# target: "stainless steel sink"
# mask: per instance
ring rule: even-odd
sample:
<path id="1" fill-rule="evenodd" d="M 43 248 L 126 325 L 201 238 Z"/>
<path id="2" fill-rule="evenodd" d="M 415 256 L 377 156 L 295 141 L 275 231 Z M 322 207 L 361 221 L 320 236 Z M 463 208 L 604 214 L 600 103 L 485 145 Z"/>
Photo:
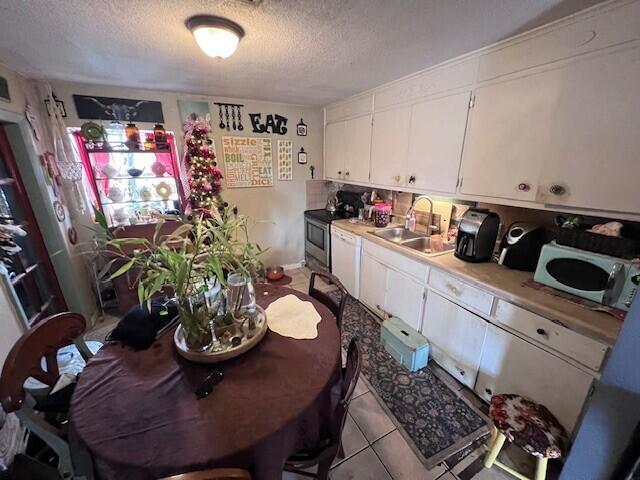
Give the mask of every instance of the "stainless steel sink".
<path id="1" fill-rule="evenodd" d="M 376 236 L 399 246 L 419 252 L 428 256 L 437 256 L 451 252 L 455 248 L 454 244 L 444 243 L 442 250 L 435 252 L 432 251 L 429 237 L 423 234 L 412 232 L 410 230 L 400 227 L 395 227 L 375 231 L 370 233 Z"/>
<path id="2" fill-rule="evenodd" d="M 425 236 L 411 231 L 401 227 L 394 228 L 390 228 L 373 232 L 373 235 L 377 236 L 385 240 L 395 243 L 401 243 L 405 241 L 413 239 L 426 238 Z"/>
<path id="3" fill-rule="evenodd" d="M 443 249 L 436 252 L 432 251 L 430 243 L 430 239 L 426 237 L 423 237 L 405 241 L 400 244 L 404 247 L 410 248 L 419 252 L 434 256 L 446 253 L 454 249 L 456 247 L 452 244 L 447 243 L 443 244 Z"/>

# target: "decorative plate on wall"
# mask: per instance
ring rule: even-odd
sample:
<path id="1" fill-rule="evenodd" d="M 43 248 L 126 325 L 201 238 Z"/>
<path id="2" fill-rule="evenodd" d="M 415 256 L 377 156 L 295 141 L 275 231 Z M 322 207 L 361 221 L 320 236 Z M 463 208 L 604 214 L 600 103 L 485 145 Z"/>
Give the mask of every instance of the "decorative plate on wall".
<path id="1" fill-rule="evenodd" d="M 62 222 L 66 219 L 66 215 L 64 207 L 60 201 L 58 200 L 57 200 L 53 202 L 53 205 L 57 220 L 60 222 Z"/>

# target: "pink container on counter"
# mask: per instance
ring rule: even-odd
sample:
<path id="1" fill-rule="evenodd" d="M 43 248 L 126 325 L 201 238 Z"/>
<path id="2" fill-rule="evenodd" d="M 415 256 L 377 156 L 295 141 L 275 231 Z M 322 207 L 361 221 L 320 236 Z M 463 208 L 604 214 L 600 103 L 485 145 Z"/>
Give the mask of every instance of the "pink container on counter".
<path id="1" fill-rule="evenodd" d="M 391 213 L 392 208 L 391 205 L 380 203 L 382 204 L 376 204 L 373 209 L 374 217 L 374 222 L 376 227 L 386 227 L 390 223 Z"/>

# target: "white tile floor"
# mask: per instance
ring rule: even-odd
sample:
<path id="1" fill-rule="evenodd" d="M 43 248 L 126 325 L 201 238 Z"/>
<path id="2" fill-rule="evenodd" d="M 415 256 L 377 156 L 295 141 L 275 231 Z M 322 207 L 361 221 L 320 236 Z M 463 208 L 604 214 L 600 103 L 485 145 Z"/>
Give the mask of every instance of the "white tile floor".
<path id="1" fill-rule="evenodd" d="M 427 470 L 379 404 L 375 396 L 369 392 L 368 382 L 361 377 L 356 387 L 343 434 L 345 458 L 335 462 L 330 474 L 331 480 L 509 480 L 514 478 L 497 468 L 489 469 L 483 468 L 482 461 L 488 447 L 482 445 L 462 460 L 458 462 L 448 460 L 431 469 Z M 516 447 L 508 447 L 499 458 L 504 462 L 517 467 L 525 474 L 533 475 L 533 458 Z M 453 389 L 460 390 L 473 403 L 479 406 L 482 402 L 478 397 L 443 370 L 436 366 L 434 373 Z M 293 278 L 290 287 L 307 293 L 310 272 L 306 267 L 285 272 Z M 285 472 L 282 480 L 301 480 L 306 477 Z M 551 461 L 549 479 L 556 478 L 558 468 L 553 468 Z"/>

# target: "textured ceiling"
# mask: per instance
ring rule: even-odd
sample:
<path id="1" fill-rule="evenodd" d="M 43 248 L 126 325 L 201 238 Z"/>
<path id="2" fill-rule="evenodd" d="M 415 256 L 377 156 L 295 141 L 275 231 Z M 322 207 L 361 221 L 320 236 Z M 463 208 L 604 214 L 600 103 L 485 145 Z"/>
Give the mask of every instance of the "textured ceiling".
<path id="1" fill-rule="evenodd" d="M 427 67 L 590 6 L 600 0 L 263 0 L 257 6 L 246 0 L 0 0 L 0 61 L 24 74 L 55 79 L 314 105 L 323 105 Z M 246 34 L 232 58 L 220 61 L 204 56 L 183 23 L 188 16 L 202 13 L 226 16 L 244 26 Z"/>

